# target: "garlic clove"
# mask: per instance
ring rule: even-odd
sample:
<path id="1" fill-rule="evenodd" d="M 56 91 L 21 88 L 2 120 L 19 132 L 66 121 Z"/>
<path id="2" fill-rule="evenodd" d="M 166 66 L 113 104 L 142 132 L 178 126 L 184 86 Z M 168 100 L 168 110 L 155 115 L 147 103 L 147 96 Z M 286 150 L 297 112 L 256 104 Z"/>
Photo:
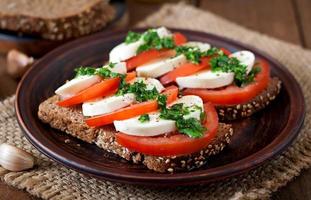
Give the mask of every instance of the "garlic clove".
<path id="1" fill-rule="evenodd" d="M 23 53 L 17 50 L 13 49 L 14 50 L 10 50 L 7 55 L 7 73 L 12 76 L 12 77 L 17 78 L 21 77 L 26 71 L 34 62 L 34 58 L 30 57 Z"/>
<path id="2" fill-rule="evenodd" d="M 32 155 L 14 146 L 3 143 L 4 144 L 0 144 L 0 165 L 4 168 L 10 171 L 21 171 L 33 168 L 34 164 L 34 159 Z"/>

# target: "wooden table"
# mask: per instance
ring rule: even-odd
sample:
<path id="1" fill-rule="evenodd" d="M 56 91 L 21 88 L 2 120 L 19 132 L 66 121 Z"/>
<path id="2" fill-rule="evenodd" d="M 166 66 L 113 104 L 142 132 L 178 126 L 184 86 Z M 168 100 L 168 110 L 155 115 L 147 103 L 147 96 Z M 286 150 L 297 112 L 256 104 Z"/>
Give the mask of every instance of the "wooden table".
<path id="1" fill-rule="evenodd" d="M 295 44 L 303 46 L 305 48 L 311 48 L 311 0 L 225 0 L 188 0 L 186 1 L 202 9 L 211 11 L 232 21 L 258 31 Z M 285 200 L 294 199 L 298 200 L 311 199 L 311 169 L 302 171 L 300 176 L 278 191 L 273 194 L 273 199 Z M 129 24 L 132 25 L 143 18 L 147 15 L 157 10 L 161 6 L 158 4 L 146 4 L 129 1 Z M 1 99 L 14 93 L 17 85 L 17 81 L 9 77 L 5 72 L 5 64 L 4 55 L 0 55 L 0 99 Z M 5 199 L 23 199 L 27 200 L 36 198 L 31 196 L 27 193 L 10 187 L 0 182 L 0 200 Z"/>

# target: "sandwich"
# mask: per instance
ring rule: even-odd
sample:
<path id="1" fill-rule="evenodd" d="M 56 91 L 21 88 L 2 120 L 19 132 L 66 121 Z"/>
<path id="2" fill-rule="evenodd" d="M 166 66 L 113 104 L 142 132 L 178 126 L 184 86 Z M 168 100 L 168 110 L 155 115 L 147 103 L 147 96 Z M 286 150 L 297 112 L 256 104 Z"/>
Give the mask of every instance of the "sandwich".
<path id="1" fill-rule="evenodd" d="M 255 106 L 251 114 L 265 107 L 278 93 L 280 89 L 280 81 L 276 78 L 270 78 L 269 67 L 264 61 L 256 62 L 251 52 L 246 51 L 231 53 L 224 49 L 219 49 L 206 43 L 196 42 L 189 42 L 182 33 L 173 33 L 162 27 L 157 29 L 151 29 L 143 33 L 129 32 L 124 42 L 112 49 L 109 55 L 109 62 L 101 67 L 79 67 L 75 70 L 76 76 L 55 90 L 55 94 L 40 104 L 38 114 L 41 121 L 56 129 L 60 130 L 89 143 L 93 143 L 105 150 L 115 154 L 133 163 L 142 164 L 154 171 L 171 173 L 196 169 L 206 164 L 211 156 L 218 154 L 229 144 L 234 132 L 231 124 L 219 121 L 249 116 L 248 111 L 245 115 L 239 113 L 238 105 L 242 106 L 242 113 L 246 102 Z M 257 88 L 250 99 L 239 101 L 238 96 L 219 102 L 220 98 L 210 98 L 206 91 L 217 94 L 223 90 L 231 92 L 249 90 L 249 88 Z M 256 106 L 254 102 L 261 105 Z"/>

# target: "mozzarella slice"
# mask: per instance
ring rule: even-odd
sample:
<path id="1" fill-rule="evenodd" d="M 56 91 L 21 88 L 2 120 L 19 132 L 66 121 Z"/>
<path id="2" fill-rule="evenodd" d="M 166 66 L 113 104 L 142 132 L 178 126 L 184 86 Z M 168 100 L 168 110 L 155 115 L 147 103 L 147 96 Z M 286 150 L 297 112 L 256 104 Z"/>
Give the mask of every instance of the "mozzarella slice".
<path id="1" fill-rule="evenodd" d="M 119 121 L 114 121 L 114 125 L 117 131 L 130 135 L 141 136 L 154 136 L 163 134 L 171 132 L 175 130 L 176 130 L 176 128 L 175 121 L 162 119 L 159 117 L 159 113 L 155 113 L 157 114 L 151 114 L 149 115 L 150 121 L 143 123 L 139 121 L 139 117 L 137 117 L 125 120 Z"/>
<path id="2" fill-rule="evenodd" d="M 113 96 L 98 100 L 94 101 L 90 101 L 82 104 L 82 112 L 84 116 L 94 116 L 109 113 L 127 106 L 131 104 L 135 101 L 135 95 L 131 93 L 120 96 Z"/>
<path id="3" fill-rule="evenodd" d="M 62 99 L 68 98 L 73 96 L 83 90 L 101 81 L 102 80 L 101 77 L 92 75 L 93 76 L 80 76 L 71 80 L 67 82 L 56 90 L 55 93 L 61 96 Z"/>
<path id="4" fill-rule="evenodd" d="M 209 50 L 211 47 L 212 46 L 208 43 L 199 42 L 195 41 L 192 41 L 185 43 L 184 46 L 193 47 L 195 47 L 200 48 L 198 49 L 202 52 Z"/>
<path id="5" fill-rule="evenodd" d="M 234 57 L 238 59 L 241 63 L 241 64 L 246 65 L 247 69 L 247 74 L 251 71 L 253 66 L 255 62 L 255 56 L 252 52 L 244 50 L 243 51 L 239 51 L 234 53 L 229 56 L 230 57 Z"/>
<path id="6" fill-rule="evenodd" d="M 155 60 L 146 64 L 139 66 L 141 67 L 136 68 L 137 75 L 140 76 L 147 77 L 151 77 L 155 78 L 163 75 L 167 73 L 181 65 L 187 62 L 186 58 L 184 55 L 180 55 L 175 57 L 169 58 L 163 58 Z"/>
<path id="7" fill-rule="evenodd" d="M 140 46 L 145 43 L 144 42 L 143 40 L 139 40 L 130 44 L 122 43 L 118 45 L 111 50 L 109 54 L 109 61 L 115 63 L 127 60 L 128 59 L 137 55 L 137 53 L 136 53 L 139 46 Z"/>
<path id="8" fill-rule="evenodd" d="M 210 70 L 204 70 L 202 71 L 197 73 L 193 75 L 183 77 L 179 77 L 175 80 L 180 88 L 205 88 L 210 89 L 222 87 L 228 85 L 229 85 L 233 82 L 234 78 L 234 73 L 217 72 L 213 72 Z"/>
<path id="9" fill-rule="evenodd" d="M 165 89 L 164 87 L 159 80 L 152 78 L 136 77 L 138 78 L 135 78 L 132 82 L 132 83 L 135 82 L 142 81 L 146 84 L 146 88 L 147 90 L 151 90 L 155 87 L 158 92 L 160 93 Z"/>
<path id="10" fill-rule="evenodd" d="M 68 81 L 63 85 L 56 90 L 55 93 L 61 96 L 62 99 L 68 98 L 73 96 L 85 89 L 101 81 L 102 80 L 100 76 L 94 75 L 89 75 L 87 76 L 80 76 Z M 124 62 L 119 62 L 121 63 L 116 63 L 113 68 L 111 68 L 107 65 L 102 67 L 104 68 L 108 68 L 113 72 L 117 73 L 124 74 L 127 72 L 126 63 Z"/>
<path id="11" fill-rule="evenodd" d="M 109 61 L 114 63 L 117 62 L 124 61 L 128 59 L 137 55 L 137 50 L 143 43 L 144 45 L 144 41 L 145 40 L 141 39 L 137 41 L 129 44 L 123 43 L 120 44 L 113 48 L 110 52 L 109 57 Z M 158 34 L 160 38 L 173 36 L 172 35 L 171 32 L 167 29 L 165 27 L 161 27 L 157 29 L 154 29 Z"/>
<path id="12" fill-rule="evenodd" d="M 82 112 L 84 116 L 93 116 L 100 115 L 112 112 L 122 108 L 126 107 L 135 102 L 135 95 L 131 93 L 130 93 L 120 96 L 112 96 L 100 99 L 97 99 L 93 101 L 86 102 L 82 104 Z M 157 79 L 149 78 L 136 78 L 133 82 L 139 81 L 143 81 L 146 85 L 147 90 L 152 90 L 150 89 L 156 88 L 159 93 L 163 91 L 164 89 L 163 85 Z"/>
<path id="13" fill-rule="evenodd" d="M 115 63 L 113 67 L 111 69 L 108 65 L 106 66 L 103 67 L 109 68 L 111 72 L 119 73 L 122 74 L 126 74 L 127 72 L 126 63 L 124 62 L 118 62 L 120 63 Z"/>
<path id="14" fill-rule="evenodd" d="M 156 31 L 160 38 L 168 37 L 172 36 L 172 34 L 167 28 L 163 27 L 160 27 L 156 29 Z"/>
<path id="15" fill-rule="evenodd" d="M 143 122 L 143 123 L 139 121 L 139 117 L 136 117 L 125 120 L 114 121 L 114 125 L 117 131 L 130 135 L 141 136 L 154 136 L 172 132 L 176 130 L 176 128 L 175 121 L 171 120 L 162 119 L 158 116 L 160 115 L 157 111 L 157 113 L 148 114 L 150 119 L 148 122 Z M 203 110 L 203 102 L 201 98 L 197 96 L 191 95 L 187 96 L 185 96 L 176 101 L 172 104 L 171 105 L 178 103 L 184 103 L 185 105 L 190 107 L 195 105 L 201 107 Z M 197 108 L 187 116 L 184 116 L 184 118 L 194 117 L 198 119 L 200 119 L 200 112 Z"/>
<path id="16" fill-rule="evenodd" d="M 201 109 L 203 110 L 203 101 L 199 96 L 191 95 L 186 95 L 172 103 L 169 107 L 175 104 L 182 103 L 186 106 L 191 107 L 196 109 L 189 109 L 192 111 L 189 114 L 184 116 L 185 119 L 192 118 L 200 119 L 201 112 L 200 108 Z M 200 109 L 197 109 L 198 106 Z"/>

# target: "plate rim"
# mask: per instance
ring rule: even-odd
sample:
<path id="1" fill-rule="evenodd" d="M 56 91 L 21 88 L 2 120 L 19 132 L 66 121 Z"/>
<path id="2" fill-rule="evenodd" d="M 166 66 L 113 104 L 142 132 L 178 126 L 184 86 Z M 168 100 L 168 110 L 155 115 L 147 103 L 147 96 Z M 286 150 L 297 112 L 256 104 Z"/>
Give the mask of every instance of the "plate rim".
<path id="1" fill-rule="evenodd" d="M 57 162 L 70 168 L 89 175 L 108 180 L 126 183 L 149 185 L 169 185 L 173 183 L 176 185 L 182 185 L 197 184 L 211 182 L 208 179 L 212 177 L 213 181 L 241 174 L 259 166 L 268 160 L 274 158 L 286 149 L 298 135 L 304 121 L 305 115 L 305 100 L 300 86 L 294 77 L 285 66 L 269 55 L 256 48 L 244 43 L 221 36 L 206 32 L 184 29 L 168 28 L 172 30 L 197 35 L 204 37 L 211 37 L 217 40 L 240 47 L 254 50 L 259 55 L 280 68 L 291 80 L 294 84 L 293 86 L 297 94 L 301 96 L 298 108 L 294 114 L 301 113 L 293 118 L 291 111 L 289 115 L 288 121 L 282 131 L 273 141 L 255 153 L 237 161 L 213 168 L 203 170 L 208 171 L 202 174 L 202 170 L 199 169 L 190 173 L 189 172 L 170 174 L 155 176 L 138 176 L 132 173 L 122 174 L 110 171 L 103 171 L 99 172 L 87 166 L 81 166 L 77 161 L 82 159 L 76 159 L 76 163 L 65 158 L 71 153 L 61 150 L 67 154 L 67 156 L 60 155 L 54 152 L 36 139 L 23 121 L 21 110 L 19 109 L 20 99 L 23 84 L 27 79 L 28 75 L 38 66 L 45 61 L 51 60 L 54 56 L 67 51 L 73 46 L 84 44 L 90 41 L 95 41 L 103 37 L 109 37 L 127 32 L 128 30 L 141 31 L 145 30 L 147 28 L 129 29 L 124 29 L 99 33 L 70 42 L 58 47 L 47 54 L 43 57 L 27 71 L 18 85 L 16 93 L 15 109 L 17 117 L 17 121 L 25 134 L 26 138 L 42 153 Z M 295 126 L 290 129 L 288 134 L 284 133 L 288 128 L 290 120 Z M 282 143 L 285 135 L 287 138 L 286 143 Z M 229 166 L 232 170 L 226 170 Z"/>

